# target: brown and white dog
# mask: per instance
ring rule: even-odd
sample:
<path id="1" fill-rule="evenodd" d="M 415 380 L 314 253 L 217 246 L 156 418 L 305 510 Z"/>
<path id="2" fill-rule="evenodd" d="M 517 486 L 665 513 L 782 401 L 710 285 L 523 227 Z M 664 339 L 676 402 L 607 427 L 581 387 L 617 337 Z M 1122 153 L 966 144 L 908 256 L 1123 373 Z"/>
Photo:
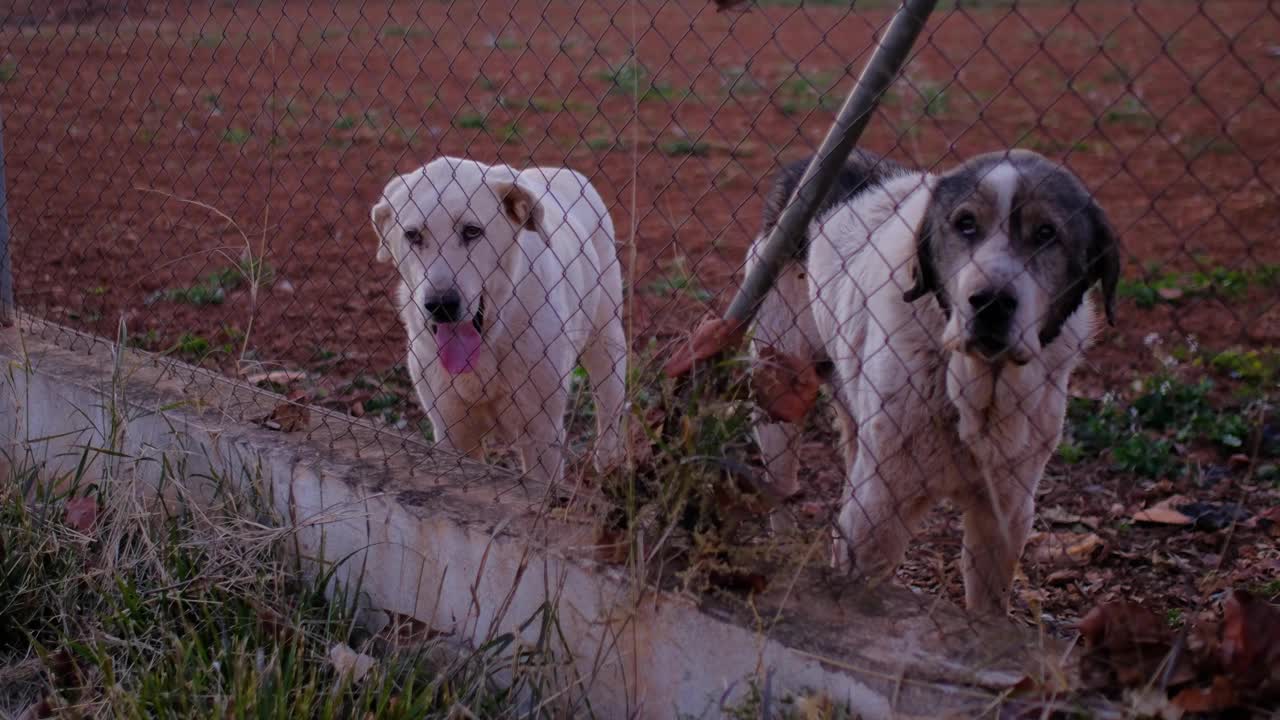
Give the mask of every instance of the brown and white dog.
<path id="1" fill-rule="evenodd" d="M 624 408 L 627 350 L 621 316 L 622 284 L 611 219 L 602 198 L 583 175 L 564 168 L 517 169 L 444 156 L 388 182 L 370 215 L 379 239 L 377 259 L 394 263 L 399 273 L 398 311 L 408 334 L 408 369 L 438 444 L 480 458 L 484 439 L 495 438 L 519 449 L 527 474 L 550 483 L 558 481 L 563 473 L 566 411 L 573 372 L 579 361 L 586 370 L 597 405 L 596 465 L 603 468 L 616 463 L 622 452 L 620 425 Z"/>
<path id="2" fill-rule="evenodd" d="M 803 255 L 793 262 L 760 310 L 753 339 L 758 351 L 764 344 L 829 367 L 846 446 L 847 477 L 834 542 L 835 563 L 873 578 L 892 575 L 925 513 L 946 497 L 963 509 L 965 531 L 962 564 L 968 608 L 982 613 L 1006 610 L 1012 577 L 1033 521 L 1035 490 L 1062 434 L 1070 376 L 1094 334 L 1097 310 L 1089 288 L 1100 284 L 1106 317 L 1113 322 L 1115 290 L 1120 270 L 1119 248 L 1106 217 L 1081 182 L 1065 168 L 1029 151 L 982 154 L 941 175 L 911 171 L 868 153 L 854 153 L 829 204 L 809 228 Z M 766 424 L 757 429 L 761 447 L 779 484 L 795 484 L 794 428 Z M 791 169 L 778 183 L 794 186 L 799 174 Z M 783 203 L 791 191 L 783 186 L 775 192 Z"/>

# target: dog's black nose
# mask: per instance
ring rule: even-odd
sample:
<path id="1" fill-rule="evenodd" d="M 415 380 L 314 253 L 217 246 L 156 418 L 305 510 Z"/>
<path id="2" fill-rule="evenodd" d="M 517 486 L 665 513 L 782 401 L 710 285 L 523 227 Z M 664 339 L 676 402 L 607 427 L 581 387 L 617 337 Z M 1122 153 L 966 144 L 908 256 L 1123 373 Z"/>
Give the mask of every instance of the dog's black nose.
<path id="1" fill-rule="evenodd" d="M 969 296 L 969 302 L 974 311 L 974 328 L 977 335 L 1001 336 L 1009 329 L 1018 306 L 1017 298 L 1008 292 L 993 290 L 984 290 Z"/>
<path id="2" fill-rule="evenodd" d="M 425 309 L 434 322 L 445 324 L 450 323 L 456 323 L 462 321 L 462 298 L 456 290 L 449 290 L 428 298 L 425 303 Z"/>

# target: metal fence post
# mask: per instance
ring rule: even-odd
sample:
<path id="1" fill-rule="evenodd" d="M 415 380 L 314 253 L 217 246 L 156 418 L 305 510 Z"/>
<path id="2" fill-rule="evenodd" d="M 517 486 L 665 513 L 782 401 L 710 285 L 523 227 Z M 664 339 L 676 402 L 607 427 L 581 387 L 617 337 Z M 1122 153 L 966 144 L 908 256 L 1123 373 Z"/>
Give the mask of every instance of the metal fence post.
<path id="1" fill-rule="evenodd" d="M 7 197 L 7 188 L 5 174 L 4 136 L 3 131 L 4 120 L 2 111 L 0 111 L 0 326 L 9 326 L 13 324 L 15 317 L 14 294 L 12 271 L 10 256 L 10 230 L 8 220 Z"/>
<path id="2" fill-rule="evenodd" d="M 787 258 L 793 255 L 796 242 L 831 189 L 835 176 L 865 128 L 879 100 L 892 83 L 937 3 L 937 0 L 904 0 L 846 101 L 765 244 L 759 262 L 747 276 L 724 317 L 736 324 L 745 324 L 751 320 L 764 297 L 772 287 Z"/>

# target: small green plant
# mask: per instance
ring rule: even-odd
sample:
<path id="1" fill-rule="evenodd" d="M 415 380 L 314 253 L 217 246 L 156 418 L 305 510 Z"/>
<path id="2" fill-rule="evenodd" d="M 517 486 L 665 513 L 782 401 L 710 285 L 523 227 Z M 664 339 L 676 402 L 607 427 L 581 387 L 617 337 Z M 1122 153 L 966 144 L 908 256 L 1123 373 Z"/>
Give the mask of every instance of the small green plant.
<path id="1" fill-rule="evenodd" d="M 1140 100 L 1132 95 L 1126 95 L 1124 99 L 1108 108 L 1104 114 L 1104 121 L 1113 124 L 1122 124 L 1145 127 L 1149 127 L 1155 124 L 1154 119 Z"/>
<path id="2" fill-rule="evenodd" d="M 710 153 L 710 144 L 690 138 L 681 137 L 665 142 L 660 145 L 660 150 L 665 154 L 669 156 L 687 156 L 704 157 Z"/>
<path id="3" fill-rule="evenodd" d="M 1235 142 L 1228 137 L 1217 135 L 1210 136 L 1191 136 L 1183 140 L 1182 144 L 1187 161 L 1194 161 L 1206 155 L 1227 156 L 1235 154 L 1240 151 Z"/>
<path id="4" fill-rule="evenodd" d="M 390 25 L 383 28 L 382 35 L 385 38 L 427 38 L 432 36 L 431 30 L 414 26 L 398 25 Z"/>
<path id="5" fill-rule="evenodd" d="M 756 95 L 764 92 L 764 86 L 752 76 L 747 68 L 742 66 L 732 66 L 722 70 L 722 86 L 727 94 L 737 97 Z"/>
<path id="6" fill-rule="evenodd" d="M 711 300 L 712 294 L 702 286 L 695 275 L 691 273 L 684 258 L 680 256 L 669 267 L 666 273 L 651 284 L 649 289 L 659 295 L 666 296 L 684 295 L 705 304 Z"/>
<path id="7" fill-rule="evenodd" d="M 528 103 L 531 108 L 540 113 L 557 113 L 563 111 L 568 108 L 568 103 L 564 100 L 555 98 L 543 97 L 532 97 Z"/>
<path id="8" fill-rule="evenodd" d="M 932 81 L 921 81 L 916 84 L 916 89 L 920 96 L 920 112 L 926 116 L 936 118 L 943 116 L 948 112 L 950 105 L 950 96 L 944 83 Z"/>
<path id="9" fill-rule="evenodd" d="M 192 44 L 198 47 L 214 49 L 218 48 L 224 44 L 227 40 L 227 36 L 223 30 L 211 29 L 209 30 L 202 30 L 192 39 Z"/>
<path id="10" fill-rule="evenodd" d="M 1136 433 L 1120 439 L 1112 449 L 1112 456 L 1117 469 L 1153 479 L 1157 479 L 1181 473 L 1183 468 L 1174 453 L 1171 441 L 1141 433 Z"/>
<path id="11" fill-rule="evenodd" d="M 252 137 L 251 131 L 245 129 L 236 127 L 226 128 L 222 136 L 222 141 L 237 145 L 242 145 L 248 142 Z"/>
<path id="12" fill-rule="evenodd" d="M 1270 347 L 1260 349 L 1234 349 L 1221 351 L 1211 357 L 1209 363 L 1210 367 L 1234 380 L 1241 381 L 1252 387 L 1274 387 L 1280 379 L 1280 350 Z"/>
<path id="13" fill-rule="evenodd" d="M 353 116 L 344 115 L 339 117 L 334 123 L 334 128 L 343 131 L 354 129 L 359 123 L 359 119 Z"/>
<path id="14" fill-rule="evenodd" d="M 201 306 L 223 304 L 227 293 L 248 285 L 255 280 L 259 286 L 266 285 L 274 277 L 274 272 L 270 265 L 259 259 L 241 260 L 234 266 L 217 269 L 192 286 L 158 291 L 147 298 L 146 304 L 165 301 Z"/>
<path id="15" fill-rule="evenodd" d="M 483 129 L 486 124 L 486 119 L 484 115 L 472 112 L 460 113 L 455 120 L 455 125 L 462 129 Z"/>
<path id="16" fill-rule="evenodd" d="M 525 47 L 526 43 L 521 41 L 516 38 L 507 36 L 499 36 L 495 42 L 495 47 L 502 50 L 515 50 Z"/>
<path id="17" fill-rule="evenodd" d="M 615 148 L 617 143 L 616 138 L 609 136 L 599 135 L 587 138 L 585 142 L 587 147 L 594 151 L 606 151 Z"/>
<path id="18" fill-rule="evenodd" d="M 513 122 L 496 129 L 495 136 L 499 143 L 503 145 L 512 143 L 520 139 L 522 131 L 520 127 L 517 123 Z"/>
<path id="19" fill-rule="evenodd" d="M 212 343 L 206 338 L 198 334 L 183 333 L 170 351 L 184 357 L 197 360 L 208 355 L 213 347 Z"/>
<path id="20" fill-rule="evenodd" d="M 642 93 L 648 88 L 649 73 L 645 66 L 634 60 L 629 60 L 607 70 L 597 73 L 597 78 L 610 82 L 613 86 L 609 91 L 622 94 Z"/>
<path id="21" fill-rule="evenodd" d="M 830 91 L 839 75 L 831 71 L 802 72 L 797 69 L 792 71 L 791 75 L 781 83 L 776 94 L 778 108 L 785 115 L 795 115 L 819 108 L 826 110 L 838 109 L 843 99 Z"/>
<path id="22" fill-rule="evenodd" d="M 6 83 L 16 77 L 18 70 L 17 64 L 12 61 L 7 61 L 0 62 L 0 83 Z"/>
<path id="23" fill-rule="evenodd" d="M 1244 297 L 1250 287 L 1274 288 L 1280 275 L 1280 266 L 1263 264 L 1257 267 L 1244 269 L 1221 267 L 1182 273 L 1160 272 L 1158 268 L 1149 269 L 1146 278 L 1142 280 L 1122 280 L 1118 289 L 1120 296 L 1132 298 L 1139 307 L 1150 308 L 1161 302 L 1174 302 L 1190 297 L 1212 294 L 1231 300 L 1238 300 Z"/>

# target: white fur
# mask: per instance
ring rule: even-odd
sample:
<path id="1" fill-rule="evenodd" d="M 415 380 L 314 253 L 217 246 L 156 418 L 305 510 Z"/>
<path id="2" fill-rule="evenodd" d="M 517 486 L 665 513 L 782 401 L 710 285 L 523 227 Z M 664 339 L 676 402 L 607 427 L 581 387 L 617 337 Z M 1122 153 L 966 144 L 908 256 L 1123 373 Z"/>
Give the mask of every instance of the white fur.
<path id="1" fill-rule="evenodd" d="M 856 458 L 851 456 L 834 546 L 836 563 L 874 578 L 892 575 L 923 516 L 943 497 L 952 499 L 964 512 L 965 537 L 962 563 L 969 609 L 995 613 L 1005 608 L 1013 572 L 1031 526 L 1036 486 L 1061 437 L 1069 378 L 1093 332 L 1095 312 L 1091 295 L 1066 322 L 1058 338 L 1042 349 L 1033 330 L 1024 345 L 1025 363 L 994 365 L 955 350 L 946 340 L 950 329 L 943 310 L 931 295 L 908 304 L 902 297 L 913 285 L 917 229 L 931 202 L 932 175 L 913 173 L 899 176 L 861 194 L 813 224 L 807 267 L 807 296 L 796 297 L 794 283 L 782 289 L 792 296 L 768 300 L 756 325 L 761 329 L 796 327 L 790 334 L 771 331 L 801 357 L 810 332 L 816 333 L 822 355 L 834 362 L 837 403 L 848 443 L 856 432 Z M 996 237 L 988 254 L 977 253 L 948 288 L 959 298 L 981 273 L 1006 273 L 1010 260 Z M 760 436 L 765 455 L 787 454 L 786 471 L 794 473 L 792 450 L 767 431 Z M 988 177 L 1004 195 L 1007 177 Z"/>
<path id="2" fill-rule="evenodd" d="M 455 158 L 437 158 L 424 167 L 391 180 L 371 214 L 380 241 L 378 259 L 394 261 L 399 271 L 398 311 L 408 334 L 408 368 L 439 445 L 480 458 L 486 438 L 517 446 L 528 474 L 554 484 L 563 476 L 566 413 L 572 373 L 579 360 L 588 373 L 597 405 L 598 435 L 595 454 L 597 468 L 616 463 L 622 450 L 620 427 L 624 404 L 627 352 L 621 314 L 622 283 L 611 220 L 603 200 L 584 176 L 565 168 L 531 168 L 522 171 Z M 460 292 L 469 318 L 484 306 L 483 344 L 472 372 L 453 375 L 440 366 L 424 303 L 428 296 L 448 289 Z M 521 227 L 504 213 L 501 194 L 513 184 L 533 199 L 540 219 L 535 232 Z M 470 244 L 460 242 L 457 229 L 468 222 L 485 228 L 485 236 Z M 421 228 L 424 241 L 416 247 L 405 239 L 406 228 Z"/>

